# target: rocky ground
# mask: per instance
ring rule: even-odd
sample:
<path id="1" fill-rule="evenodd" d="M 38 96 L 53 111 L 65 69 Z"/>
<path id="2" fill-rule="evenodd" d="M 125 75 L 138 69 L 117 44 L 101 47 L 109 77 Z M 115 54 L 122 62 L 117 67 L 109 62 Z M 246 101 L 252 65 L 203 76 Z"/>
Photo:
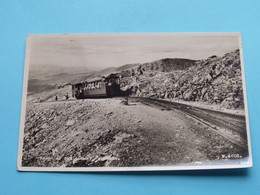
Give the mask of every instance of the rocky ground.
<path id="1" fill-rule="evenodd" d="M 22 166 L 51 167 L 83 167 L 116 166 L 175 165 L 190 163 L 195 164 L 212 160 L 225 160 L 224 157 L 232 154 L 234 158 L 241 158 L 246 155 L 238 148 L 231 143 L 202 124 L 194 121 L 180 113 L 173 111 L 162 110 L 144 105 L 138 102 L 130 102 L 128 106 L 123 103 L 124 99 L 120 98 L 104 99 L 97 99 L 50 101 L 33 102 L 40 97 L 31 97 L 27 106 L 25 124 Z"/>
<path id="2" fill-rule="evenodd" d="M 72 98 L 71 85 L 61 83 L 53 88 L 28 95 L 26 112 L 22 164 L 24 166 L 51 167 L 72 167 L 127 166 L 195 164 L 215 160 L 239 159 L 244 157 L 248 154 L 237 147 L 208 127 L 175 110 L 162 110 L 135 102 L 125 105 L 122 98 L 76 100 Z M 239 49 L 220 57 L 212 56 L 204 60 L 170 59 L 165 59 L 143 64 L 129 65 L 121 70 L 121 89 L 131 89 L 134 96 L 159 98 L 189 104 L 195 106 L 210 108 L 236 114 L 244 114 L 243 93 Z M 64 98 L 68 94 L 69 98 Z"/>
<path id="3" fill-rule="evenodd" d="M 165 69 L 165 62 L 163 61 L 159 63 L 148 63 L 141 65 L 134 69 L 128 71 L 128 74 L 123 74 L 122 80 L 124 87 L 133 88 L 133 96 L 150 97 L 166 99 L 181 100 L 189 102 L 204 102 L 210 105 L 218 105 L 218 107 L 229 109 L 244 109 L 243 96 L 243 90 L 241 72 L 240 53 L 239 49 L 235 50 L 235 51 L 228 53 L 223 56 L 212 56 L 204 60 L 188 61 L 184 69 L 180 69 L 176 65 L 171 69 Z M 181 64 L 185 62 L 180 61 Z"/>

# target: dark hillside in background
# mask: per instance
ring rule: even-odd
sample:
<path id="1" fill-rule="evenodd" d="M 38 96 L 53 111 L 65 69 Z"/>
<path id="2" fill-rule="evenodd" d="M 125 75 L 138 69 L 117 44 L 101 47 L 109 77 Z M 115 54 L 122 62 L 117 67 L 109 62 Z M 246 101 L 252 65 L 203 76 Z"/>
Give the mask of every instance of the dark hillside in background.
<path id="1" fill-rule="evenodd" d="M 187 101 L 193 101 L 206 102 L 212 104 L 218 104 L 226 108 L 244 108 L 243 99 L 243 90 L 241 73 L 240 54 L 238 49 L 220 57 L 216 56 L 212 56 L 204 60 L 196 60 L 198 61 L 182 59 L 165 59 L 149 63 L 143 64 L 134 69 L 125 71 L 122 72 L 123 76 L 124 87 L 133 88 L 133 95 L 144 97 L 148 97 L 168 99 L 179 99 Z"/>

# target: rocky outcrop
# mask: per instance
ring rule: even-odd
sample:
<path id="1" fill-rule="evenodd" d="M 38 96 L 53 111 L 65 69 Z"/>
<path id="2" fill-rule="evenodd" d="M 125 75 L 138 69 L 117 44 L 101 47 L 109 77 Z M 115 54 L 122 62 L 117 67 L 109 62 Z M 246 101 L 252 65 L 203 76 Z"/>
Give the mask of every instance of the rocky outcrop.
<path id="1" fill-rule="evenodd" d="M 185 70 L 190 67 L 195 65 L 196 60 L 182 59 L 174 58 L 176 59 L 169 58 L 165 58 L 167 59 L 163 59 L 147 63 L 140 64 L 137 66 L 133 68 L 122 71 L 121 74 L 125 77 L 134 76 L 138 76 L 142 75 L 146 72 L 156 72 L 154 71 L 163 72 L 169 72 L 176 71 Z"/>
<path id="2" fill-rule="evenodd" d="M 243 90 L 241 73 L 240 54 L 239 49 L 226 54 L 222 57 L 212 56 L 207 59 L 194 61 L 180 59 L 172 60 L 165 59 L 150 63 L 146 63 L 139 66 L 137 68 L 122 72 L 123 77 L 122 80 L 122 87 L 132 87 L 133 95 L 145 97 L 150 97 L 170 99 L 181 99 L 187 101 L 201 101 L 213 104 L 217 104 L 225 108 L 232 109 L 244 108 L 243 99 Z"/>

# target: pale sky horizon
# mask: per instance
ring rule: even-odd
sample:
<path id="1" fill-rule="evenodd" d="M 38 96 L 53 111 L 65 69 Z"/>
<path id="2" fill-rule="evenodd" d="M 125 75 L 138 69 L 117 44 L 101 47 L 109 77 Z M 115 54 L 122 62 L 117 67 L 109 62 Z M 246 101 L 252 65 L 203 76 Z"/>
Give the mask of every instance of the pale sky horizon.
<path id="1" fill-rule="evenodd" d="M 50 35 L 38 36 L 36 35 L 31 37 L 30 62 L 30 70 L 42 67 L 57 67 L 61 68 L 70 67 L 85 67 L 90 71 L 99 71 L 109 67 L 118 67 L 126 64 L 141 63 L 149 62 L 165 58 L 184 58 L 198 60 L 207 58 L 213 55 L 220 56 L 239 48 L 239 38 L 238 34 L 205 34 L 207 33 L 199 34 L 198 33 L 192 34 L 180 34 L 168 33 L 154 34 L 97 34 L 75 35 L 71 34 L 63 35 Z"/>

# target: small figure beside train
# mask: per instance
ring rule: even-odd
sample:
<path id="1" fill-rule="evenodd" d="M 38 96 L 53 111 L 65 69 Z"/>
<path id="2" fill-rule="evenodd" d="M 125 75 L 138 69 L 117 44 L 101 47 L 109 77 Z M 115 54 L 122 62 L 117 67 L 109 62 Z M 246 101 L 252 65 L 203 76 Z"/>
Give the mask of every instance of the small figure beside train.
<path id="1" fill-rule="evenodd" d="M 76 99 L 93 98 L 112 97 L 121 96 L 125 94 L 120 88 L 120 76 L 116 74 L 111 74 L 105 77 L 103 75 L 102 77 L 92 78 L 80 83 L 72 84 L 72 97 L 75 97 Z"/>

